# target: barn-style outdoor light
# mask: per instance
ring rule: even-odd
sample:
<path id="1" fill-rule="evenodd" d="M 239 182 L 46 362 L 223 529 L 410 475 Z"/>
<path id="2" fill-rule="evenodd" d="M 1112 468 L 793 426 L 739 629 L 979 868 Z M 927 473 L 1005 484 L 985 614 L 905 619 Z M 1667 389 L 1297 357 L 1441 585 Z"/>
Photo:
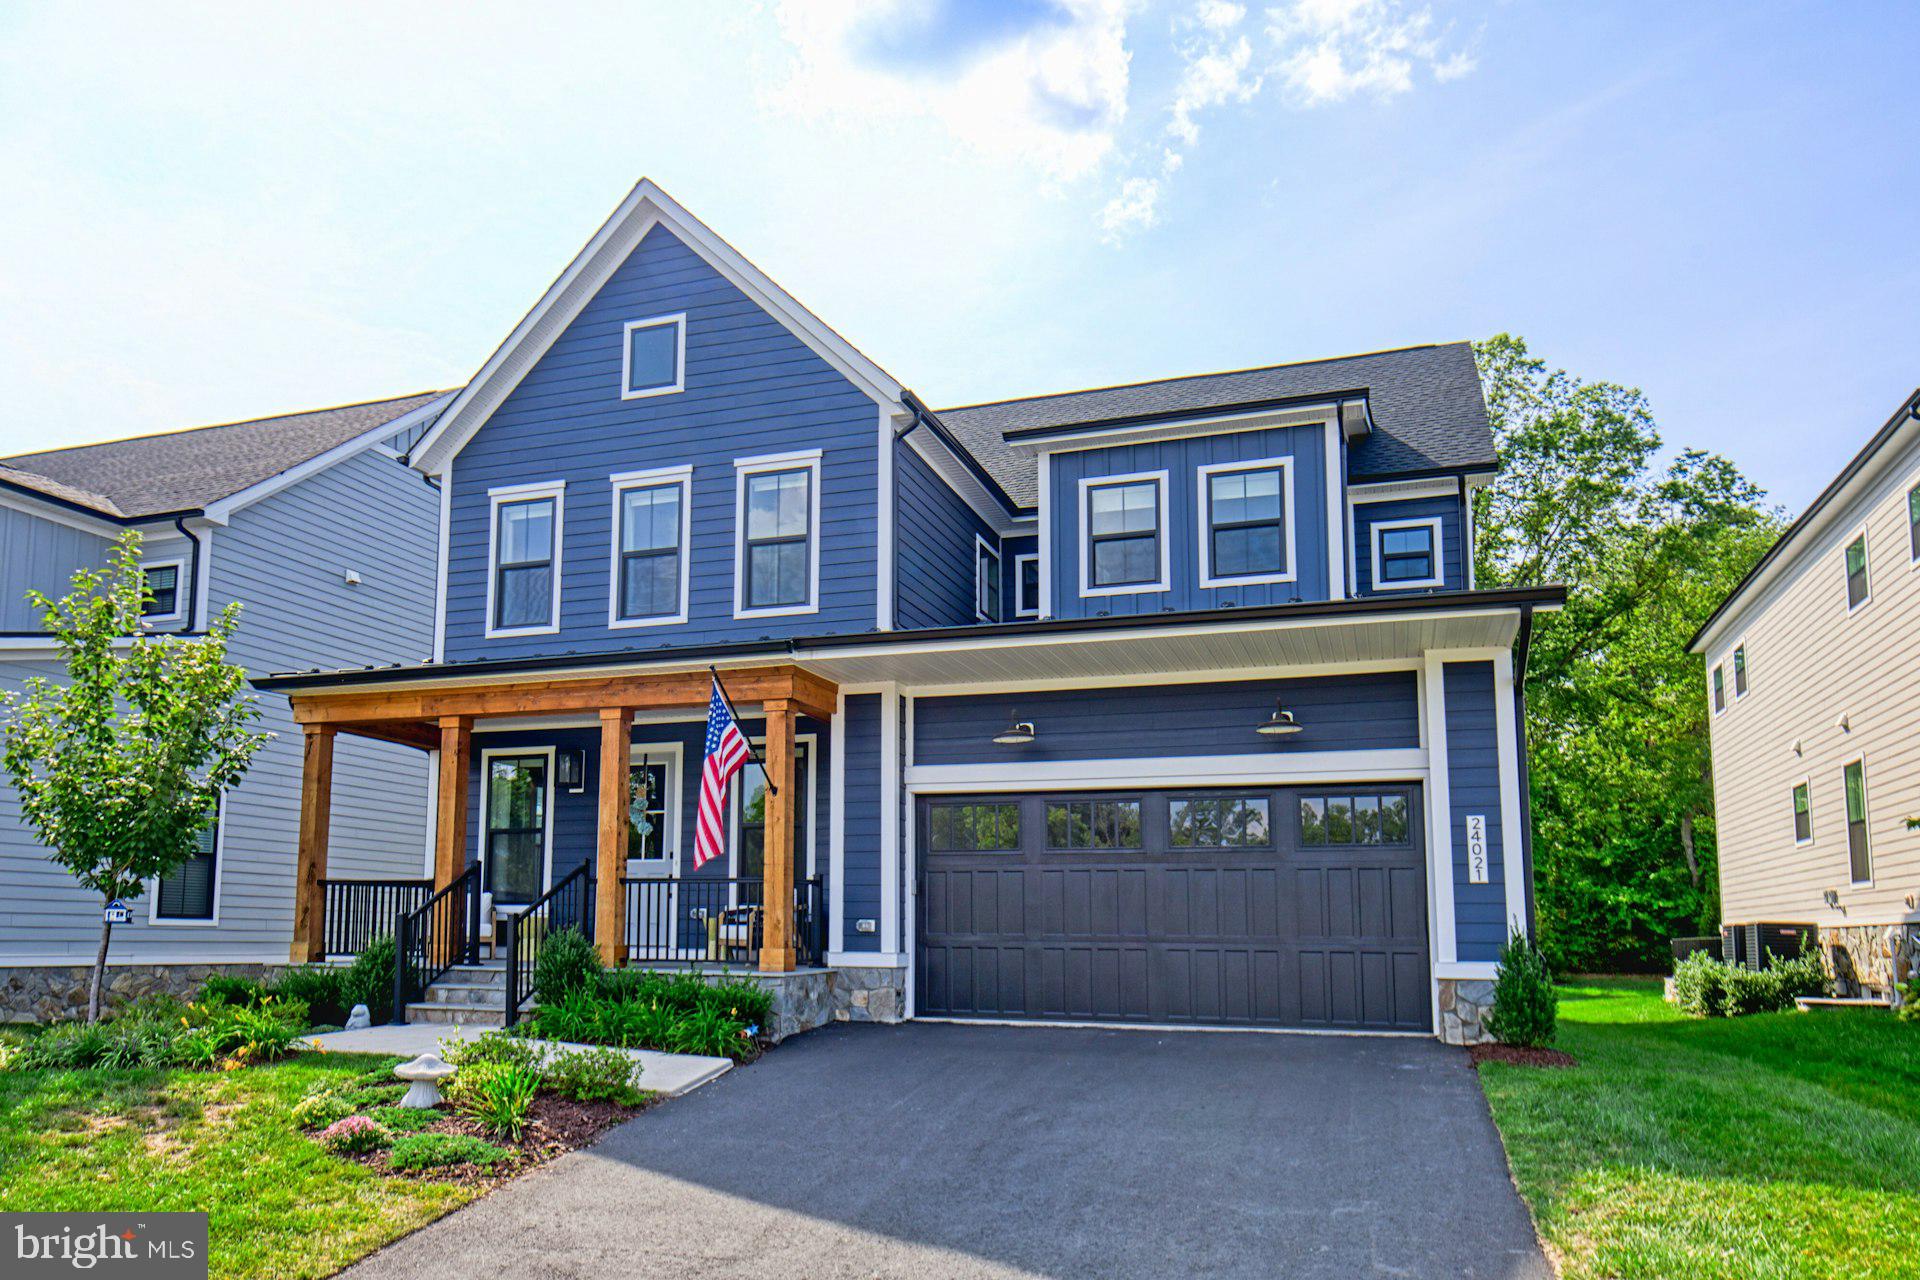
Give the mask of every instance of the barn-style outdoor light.
<path id="1" fill-rule="evenodd" d="M 1276 708 L 1269 718 L 1256 727 L 1256 732 L 1265 736 L 1281 736 L 1294 734 L 1300 732 L 1302 727 L 1297 723 L 1293 712 L 1276 702 Z"/>
<path id="2" fill-rule="evenodd" d="M 555 754 L 555 781 L 558 786 L 570 792 L 581 792 L 585 785 L 585 752 L 583 748 L 561 748 Z"/>
<path id="3" fill-rule="evenodd" d="M 1012 721 L 1008 726 L 994 736 L 993 740 L 996 744 L 1007 745 L 1023 745 L 1033 742 L 1035 735 L 1035 727 L 1033 722 L 1019 720 L 1015 711 Z"/>

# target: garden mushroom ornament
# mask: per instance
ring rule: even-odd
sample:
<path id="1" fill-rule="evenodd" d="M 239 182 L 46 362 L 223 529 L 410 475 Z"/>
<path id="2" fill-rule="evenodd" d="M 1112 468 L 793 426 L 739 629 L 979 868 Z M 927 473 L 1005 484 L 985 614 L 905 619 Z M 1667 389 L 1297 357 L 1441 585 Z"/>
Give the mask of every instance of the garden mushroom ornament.
<path id="1" fill-rule="evenodd" d="M 454 1074 L 455 1069 L 433 1053 L 423 1053 L 418 1057 L 395 1068 L 396 1077 L 410 1083 L 410 1089 L 398 1104 L 404 1108 L 427 1109 L 438 1105 L 443 1099 L 438 1083 Z"/>

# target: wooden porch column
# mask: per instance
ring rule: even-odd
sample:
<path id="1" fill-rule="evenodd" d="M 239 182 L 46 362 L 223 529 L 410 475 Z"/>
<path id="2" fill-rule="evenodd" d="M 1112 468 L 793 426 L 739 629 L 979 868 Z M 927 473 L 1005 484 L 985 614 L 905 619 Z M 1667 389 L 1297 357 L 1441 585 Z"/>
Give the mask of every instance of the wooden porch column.
<path id="1" fill-rule="evenodd" d="M 794 853 L 794 777 L 793 756 L 795 712 L 791 701 L 773 698 L 763 704 L 765 716 L 765 743 L 764 766 L 770 785 L 765 814 L 763 868 L 763 941 L 758 968 L 763 972 L 790 972 L 795 968 L 793 859 Z"/>
<path id="2" fill-rule="evenodd" d="M 625 962 L 624 894 L 620 879 L 625 870 L 629 829 L 630 769 L 632 711 L 625 707 L 600 710 L 601 731 L 597 853 L 595 875 L 595 934 L 601 961 L 611 967 Z"/>
<path id="3" fill-rule="evenodd" d="M 324 959 L 324 904 L 321 882 L 326 876 L 327 870 L 335 730 L 331 725 L 304 725 L 303 768 L 300 819 L 296 864 L 295 919 L 289 958 L 296 963 L 310 963 Z"/>
<path id="4" fill-rule="evenodd" d="M 440 717 L 439 778 L 437 796 L 437 818 L 434 868 L 434 885 L 436 892 L 449 886 L 465 869 L 467 841 L 469 776 L 471 762 L 472 718 L 464 716 Z"/>

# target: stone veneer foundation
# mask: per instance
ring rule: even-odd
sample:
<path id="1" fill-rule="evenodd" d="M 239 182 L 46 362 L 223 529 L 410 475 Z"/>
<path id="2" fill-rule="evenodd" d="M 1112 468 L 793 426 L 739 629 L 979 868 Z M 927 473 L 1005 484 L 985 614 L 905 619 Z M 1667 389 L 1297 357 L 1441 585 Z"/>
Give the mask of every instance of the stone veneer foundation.
<path id="1" fill-rule="evenodd" d="M 1836 983 L 1836 993 L 1845 996 L 1863 996 L 1898 1001 L 1901 984 L 1920 974 L 1920 922 L 1883 925 L 1820 926 L 1819 931 L 1820 950 L 1823 961 Z"/>
<path id="2" fill-rule="evenodd" d="M 46 1022 L 85 1016 L 92 965 L 0 966 L 0 1022 Z M 209 976 L 220 973 L 268 981 L 289 966 L 265 964 L 108 964 L 105 986 L 105 1004 L 108 1010 L 157 992 L 185 999 L 195 994 Z"/>
<path id="3" fill-rule="evenodd" d="M 1489 1042 L 1492 1038 L 1485 1026 L 1486 1015 L 1490 1012 L 1493 1001 L 1494 984 L 1491 980 L 1442 978 L 1437 980 L 1440 1015 L 1440 1037 L 1445 1043 L 1462 1046 Z"/>
<path id="4" fill-rule="evenodd" d="M 801 969 L 787 974 L 765 974 L 749 970 L 706 970 L 700 974 L 706 981 L 745 980 L 769 990 L 774 996 L 773 1025 L 765 1030 L 774 1042 L 837 1021 L 894 1023 L 904 1016 L 904 968 L 847 967 Z"/>

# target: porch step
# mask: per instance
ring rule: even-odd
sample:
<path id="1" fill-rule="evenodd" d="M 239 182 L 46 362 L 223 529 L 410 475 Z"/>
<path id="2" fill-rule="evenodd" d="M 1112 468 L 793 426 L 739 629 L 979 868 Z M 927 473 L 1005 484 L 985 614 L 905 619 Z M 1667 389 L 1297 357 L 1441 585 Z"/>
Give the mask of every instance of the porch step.
<path id="1" fill-rule="evenodd" d="M 430 985 L 425 995 L 425 1002 L 485 1005 L 503 1008 L 505 996 L 504 984 L 455 982 L 441 980 Z"/>
<path id="2" fill-rule="evenodd" d="M 499 1004 L 491 1006 L 437 1001 L 409 1004 L 406 1009 L 406 1020 L 410 1023 L 425 1023 L 449 1025 L 499 1026 L 504 1025 L 504 1010 Z"/>

